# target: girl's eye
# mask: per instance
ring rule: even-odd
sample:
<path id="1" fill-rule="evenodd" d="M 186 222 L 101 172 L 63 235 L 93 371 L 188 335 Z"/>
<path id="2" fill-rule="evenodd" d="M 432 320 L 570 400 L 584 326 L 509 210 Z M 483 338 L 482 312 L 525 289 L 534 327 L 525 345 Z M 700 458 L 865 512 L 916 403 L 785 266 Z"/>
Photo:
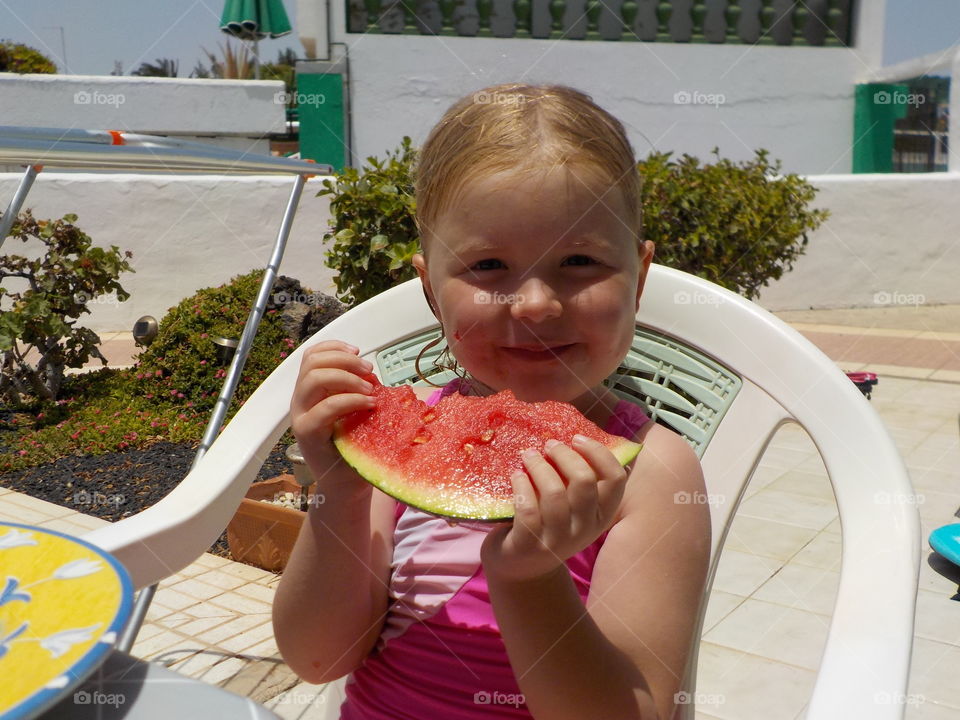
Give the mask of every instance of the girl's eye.
<path id="1" fill-rule="evenodd" d="M 499 260 L 494 258 L 489 258 L 476 262 L 470 269 L 476 271 L 501 269 L 503 267 L 503 263 Z"/>
<path id="2" fill-rule="evenodd" d="M 565 259 L 562 264 L 565 265 L 583 266 L 597 263 L 594 259 L 585 255 L 574 255 Z"/>

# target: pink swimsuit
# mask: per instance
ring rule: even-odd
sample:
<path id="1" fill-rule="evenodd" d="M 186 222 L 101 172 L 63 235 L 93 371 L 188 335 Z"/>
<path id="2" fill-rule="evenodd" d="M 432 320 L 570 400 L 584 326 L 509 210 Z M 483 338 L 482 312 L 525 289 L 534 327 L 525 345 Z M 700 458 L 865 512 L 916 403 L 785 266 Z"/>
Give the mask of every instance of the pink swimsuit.
<path id="1" fill-rule="evenodd" d="M 473 720 L 477 718 L 531 718 L 520 693 L 490 603 L 486 581 L 479 559 L 481 543 L 493 525 L 486 523 L 451 523 L 398 503 L 390 592 L 392 603 L 377 647 L 348 680 L 340 720 Z M 566 562 L 582 600 L 586 603 L 593 567 L 607 534 Z M 649 418 L 638 406 L 621 400 L 607 423 L 606 432 L 632 438 Z M 444 396 L 461 390 L 461 383 L 455 380 L 428 398 L 427 405 L 434 405 Z"/>

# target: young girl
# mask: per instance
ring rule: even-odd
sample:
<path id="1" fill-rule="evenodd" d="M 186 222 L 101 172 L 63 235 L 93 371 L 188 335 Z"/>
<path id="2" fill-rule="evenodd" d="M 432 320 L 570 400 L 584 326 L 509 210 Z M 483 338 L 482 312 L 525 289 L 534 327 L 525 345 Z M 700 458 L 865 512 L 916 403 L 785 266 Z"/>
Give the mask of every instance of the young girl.
<path id="1" fill-rule="evenodd" d="M 333 422 L 351 412 L 373 406 L 370 385 L 361 377 L 373 370 L 354 347 L 338 341 L 321 342 L 306 351 L 291 406 L 292 428 L 326 502 L 311 507 L 274 599 L 274 633 L 285 661 L 306 681 L 319 684 L 350 674 L 341 716 L 344 720 L 514 718 L 601 720 L 671 717 L 688 656 L 708 563 L 711 528 L 706 504 L 675 502 L 678 492 L 706 496 L 699 464 L 689 444 L 602 386 L 627 353 L 654 245 L 641 239 L 638 172 L 622 125 L 577 90 L 555 86 L 500 85 L 470 95 L 451 107 L 422 147 L 416 178 L 417 211 L 423 251 L 413 261 L 463 379 L 420 395 L 432 403 L 453 392 L 487 395 L 509 387 L 522 401 L 569 401 L 600 427 L 644 444 L 643 451 L 626 471 L 604 446 L 579 436 L 569 445 L 549 440 L 543 452 L 526 451 L 513 482 L 517 515 L 511 524 L 451 523 L 399 504 L 365 482 L 341 460 L 330 440 Z"/>

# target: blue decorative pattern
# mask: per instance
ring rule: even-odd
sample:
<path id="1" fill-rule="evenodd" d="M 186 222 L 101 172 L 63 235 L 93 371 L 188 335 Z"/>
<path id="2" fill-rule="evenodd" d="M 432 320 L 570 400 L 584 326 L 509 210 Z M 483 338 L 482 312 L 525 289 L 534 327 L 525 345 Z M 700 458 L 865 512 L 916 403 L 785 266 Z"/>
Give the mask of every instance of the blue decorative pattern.
<path id="1" fill-rule="evenodd" d="M 1 522 L 0 527 L 0 566 L 6 571 L 0 598 L 0 675 L 4 680 L 0 690 L 0 720 L 34 717 L 58 701 L 86 678 L 110 653 L 118 635 L 126 623 L 132 607 L 133 587 L 125 568 L 107 553 L 85 541 L 44 528 Z M 56 584 L 53 592 L 45 587 L 49 583 Z"/>

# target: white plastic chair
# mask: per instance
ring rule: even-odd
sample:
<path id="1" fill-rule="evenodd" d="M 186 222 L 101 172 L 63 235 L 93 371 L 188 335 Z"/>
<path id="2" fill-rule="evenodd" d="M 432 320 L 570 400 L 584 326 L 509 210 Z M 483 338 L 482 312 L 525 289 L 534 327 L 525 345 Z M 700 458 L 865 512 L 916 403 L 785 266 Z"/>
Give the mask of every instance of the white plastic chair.
<path id="1" fill-rule="evenodd" d="M 877 414 L 848 378 L 809 341 L 765 310 L 735 294 L 691 275 L 652 265 L 637 320 L 638 334 L 661 360 L 645 359 L 662 381 L 687 362 L 677 352 L 684 347 L 706 362 L 712 359 L 732 380 L 702 382 L 698 387 L 679 379 L 681 413 L 656 401 L 658 419 L 682 428 L 699 452 L 712 502 L 712 558 L 705 598 L 709 593 L 722 545 L 748 481 L 775 430 L 788 421 L 798 422 L 809 434 L 821 454 L 837 498 L 843 538 L 841 579 L 825 648 L 806 718 L 868 718 L 879 720 L 902 718 L 906 705 L 888 700 L 905 697 L 912 646 L 915 598 L 919 571 L 920 525 L 913 503 L 877 503 L 878 493 L 905 499 L 912 491 L 903 462 Z M 206 455 L 175 490 L 150 509 L 85 536 L 125 563 L 137 588 L 148 586 L 188 566 L 215 541 L 231 518 L 263 462 L 289 425 L 288 406 L 300 362 L 302 346 L 268 377 L 228 425 Z M 385 292 L 335 320 L 304 345 L 333 337 L 357 345 L 383 378 L 394 372 L 389 355 L 381 352 L 403 340 L 436 330 L 436 323 L 416 279 Z M 715 384 L 729 401 L 706 413 L 702 389 Z M 648 375 L 624 380 L 659 396 L 656 383 Z M 693 653 L 685 689 L 693 691 L 697 652 Z M 666 337 L 660 354 L 647 334 Z M 678 712 L 693 717 L 693 704 L 681 706 Z"/>

